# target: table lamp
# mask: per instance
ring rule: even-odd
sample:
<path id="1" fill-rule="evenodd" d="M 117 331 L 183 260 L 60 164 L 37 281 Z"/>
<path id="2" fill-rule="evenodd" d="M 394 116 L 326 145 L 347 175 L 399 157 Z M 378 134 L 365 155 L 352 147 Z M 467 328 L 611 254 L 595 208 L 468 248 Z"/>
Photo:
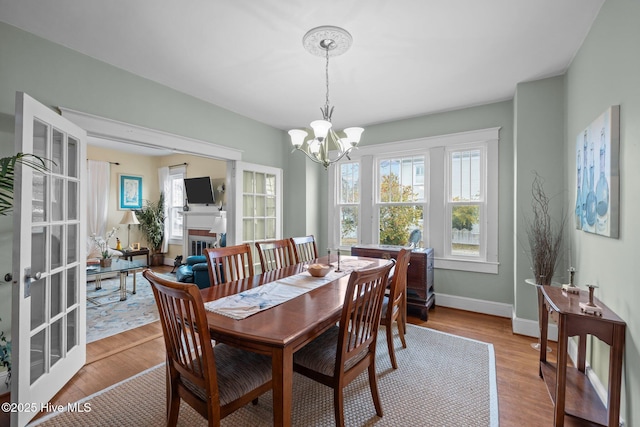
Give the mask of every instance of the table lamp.
<path id="1" fill-rule="evenodd" d="M 139 222 L 135 213 L 133 210 L 126 210 L 120 222 L 120 224 L 124 224 L 128 226 L 128 231 L 127 248 L 130 248 L 130 228 L 132 224 L 134 225 L 139 224 Z"/>
<path id="2" fill-rule="evenodd" d="M 220 210 L 220 216 L 213 217 L 213 226 L 209 232 L 214 233 L 219 237 L 217 242 L 221 248 L 226 246 L 226 226 L 227 228 L 226 212 Z"/>

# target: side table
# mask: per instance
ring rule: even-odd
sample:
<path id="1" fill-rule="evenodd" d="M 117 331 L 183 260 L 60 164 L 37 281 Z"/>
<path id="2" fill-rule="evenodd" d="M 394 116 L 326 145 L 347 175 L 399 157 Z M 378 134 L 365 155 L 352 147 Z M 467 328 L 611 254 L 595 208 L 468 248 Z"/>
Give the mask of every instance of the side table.
<path id="1" fill-rule="evenodd" d="M 141 248 L 138 250 L 121 250 L 122 254 L 121 259 L 132 261 L 134 256 L 146 256 L 146 266 L 150 266 L 150 252 L 148 248 Z"/>
<path id="2" fill-rule="evenodd" d="M 602 315 L 586 314 L 581 311 L 579 303 L 589 301 L 589 292 L 581 290 L 579 294 L 568 293 L 557 287 L 541 286 L 537 288 L 542 297 L 540 311 L 542 316 L 541 341 L 539 374 L 544 380 L 554 405 L 554 425 L 558 427 L 563 426 L 565 413 L 601 425 L 613 427 L 619 425 L 622 365 L 625 337 L 626 323 L 600 301 L 594 299 L 595 304 L 602 308 Z M 586 339 L 588 334 L 594 336 L 610 346 L 607 407 L 605 407 L 585 374 L 586 360 Z M 558 323 L 557 365 L 547 361 L 547 352 L 543 350 L 547 344 L 548 320 L 549 315 Z M 567 367 L 568 337 L 578 336 L 578 354 L 576 367 Z"/>

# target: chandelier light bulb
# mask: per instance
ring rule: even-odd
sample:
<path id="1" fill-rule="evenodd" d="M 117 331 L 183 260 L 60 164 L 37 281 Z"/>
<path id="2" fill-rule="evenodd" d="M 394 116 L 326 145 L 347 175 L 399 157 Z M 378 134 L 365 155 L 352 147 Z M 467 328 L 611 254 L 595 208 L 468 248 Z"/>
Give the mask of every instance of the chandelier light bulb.
<path id="1" fill-rule="evenodd" d="M 351 128 L 346 128 L 345 127 L 344 132 L 347 137 L 347 139 L 351 144 L 353 146 L 357 145 L 360 141 L 362 133 L 363 133 L 364 129 L 360 127 L 349 127 Z"/>
<path id="2" fill-rule="evenodd" d="M 294 129 L 287 132 L 290 135 L 292 144 L 295 148 L 298 148 L 302 146 L 306 137 L 308 134 L 307 132 L 303 130 Z"/>
<path id="3" fill-rule="evenodd" d="M 324 140 L 327 136 L 328 133 L 332 126 L 331 122 L 324 120 L 317 120 L 310 123 L 310 125 L 314 132 L 315 137 L 320 140 Z"/>

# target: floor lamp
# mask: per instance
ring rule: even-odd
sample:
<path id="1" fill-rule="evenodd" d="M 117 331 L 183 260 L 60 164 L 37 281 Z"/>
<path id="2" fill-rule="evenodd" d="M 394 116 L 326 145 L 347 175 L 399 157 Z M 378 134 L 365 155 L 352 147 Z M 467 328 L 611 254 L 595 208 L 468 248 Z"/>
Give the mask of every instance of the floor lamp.
<path id="1" fill-rule="evenodd" d="M 123 224 L 128 226 L 128 231 L 127 248 L 130 249 L 130 231 L 131 225 L 135 225 L 140 223 L 139 222 L 135 213 L 133 210 L 126 210 L 119 224 Z"/>

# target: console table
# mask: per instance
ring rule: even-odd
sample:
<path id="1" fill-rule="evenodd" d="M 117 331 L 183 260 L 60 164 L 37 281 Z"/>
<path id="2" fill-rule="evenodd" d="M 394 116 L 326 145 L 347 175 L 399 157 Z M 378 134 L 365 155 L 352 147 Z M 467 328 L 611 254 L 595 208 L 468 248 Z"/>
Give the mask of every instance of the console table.
<path id="1" fill-rule="evenodd" d="M 433 248 L 415 248 L 412 251 L 407 273 L 407 291 L 406 295 L 408 308 L 412 308 L 420 310 L 420 316 L 422 320 L 428 321 L 428 310 L 435 305 L 434 276 L 434 252 Z M 376 258 L 392 258 L 396 259 L 401 246 L 388 245 L 357 245 L 351 247 L 351 255 Z"/>
<path id="2" fill-rule="evenodd" d="M 540 357 L 539 374 L 545 382 L 554 405 L 554 426 L 563 426 L 565 413 L 598 424 L 612 427 L 619 426 L 622 365 L 625 337 L 626 323 L 600 301 L 594 298 L 595 304 L 602 308 L 602 315 L 586 314 L 582 312 L 579 303 L 589 302 L 589 293 L 582 289 L 579 294 L 568 293 L 557 287 L 538 285 L 541 320 L 540 325 Z M 604 406 L 585 374 L 586 350 L 586 341 L 587 335 L 595 336 L 610 346 L 608 392 L 607 407 Z M 547 337 L 549 316 L 556 321 L 558 328 L 557 365 L 547 362 Z M 576 368 L 567 366 L 567 357 L 568 337 L 578 336 L 578 355 Z"/>

